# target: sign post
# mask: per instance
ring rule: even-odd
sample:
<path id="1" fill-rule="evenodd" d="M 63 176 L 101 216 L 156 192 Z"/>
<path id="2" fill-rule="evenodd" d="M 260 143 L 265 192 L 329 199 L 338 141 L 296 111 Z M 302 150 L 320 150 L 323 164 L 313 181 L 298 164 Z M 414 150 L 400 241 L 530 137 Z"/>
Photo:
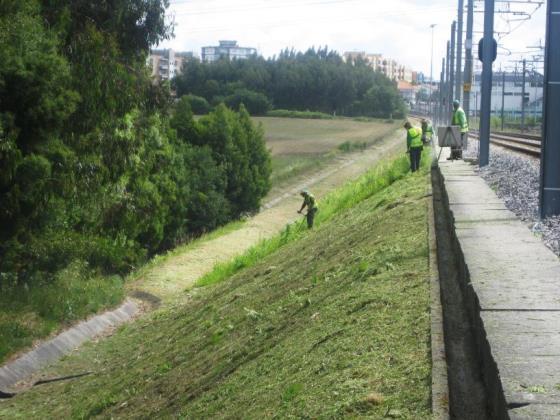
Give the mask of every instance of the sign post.
<path id="1" fill-rule="evenodd" d="M 495 0 L 485 0 L 484 21 L 484 37 L 482 41 L 482 47 L 479 51 L 483 64 L 481 91 L 480 125 L 479 130 L 480 151 L 479 152 L 479 167 L 487 166 L 489 162 L 490 130 L 491 105 L 492 83 L 492 67 L 496 54 L 495 46 L 496 42 L 493 37 L 494 33 L 494 12 Z"/>
<path id="2" fill-rule="evenodd" d="M 560 0 L 548 0 L 544 82 L 544 113 L 542 146 L 541 155 L 540 216 L 545 217 L 560 215 L 560 119 L 557 114 L 560 109 Z"/>

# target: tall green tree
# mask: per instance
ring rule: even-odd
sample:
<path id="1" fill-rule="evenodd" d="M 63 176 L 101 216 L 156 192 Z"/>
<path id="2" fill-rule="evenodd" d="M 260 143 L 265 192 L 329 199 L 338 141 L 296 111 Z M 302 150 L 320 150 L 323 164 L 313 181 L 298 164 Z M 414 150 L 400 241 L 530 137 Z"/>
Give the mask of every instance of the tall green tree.
<path id="1" fill-rule="evenodd" d="M 243 213 L 257 210 L 260 200 L 269 188 L 270 163 L 261 131 L 253 126 L 245 110 L 235 113 L 222 107 L 201 122 L 194 121 L 187 99 L 173 107 L 167 86 L 154 87 L 148 73 L 146 59 L 150 47 L 172 36 L 172 27 L 164 21 L 168 0 L 123 0 L 101 1 L 75 0 L 0 0 L 0 271 L 21 282 L 47 281 L 75 260 L 86 261 L 78 266 L 106 272 L 124 273 L 152 254 L 202 232 L 214 228 Z"/>
<path id="2" fill-rule="evenodd" d="M 254 107 L 248 105 L 258 94 L 265 95 L 273 106 L 278 109 L 310 110 L 343 115 L 361 115 L 385 117 L 402 115 L 404 108 L 395 84 L 381 73 L 374 71 L 364 60 L 345 62 L 339 54 L 325 47 L 301 52 L 285 49 L 277 56 L 267 60 L 257 56 L 246 60 L 229 60 L 225 59 L 210 63 L 202 63 L 196 59 L 185 64 L 184 72 L 172 81 L 180 96 L 190 94 L 202 96 L 212 103 L 224 102 L 231 107 L 235 108 L 243 101 L 250 112 L 256 115 L 262 112 L 263 106 Z M 388 102 L 383 102 L 388 92 L 392 99 Z M 371 94 L 379 94 L 379 98 L 372 100 Z M 363 100 L 368 95 L 367 107 Z"/>

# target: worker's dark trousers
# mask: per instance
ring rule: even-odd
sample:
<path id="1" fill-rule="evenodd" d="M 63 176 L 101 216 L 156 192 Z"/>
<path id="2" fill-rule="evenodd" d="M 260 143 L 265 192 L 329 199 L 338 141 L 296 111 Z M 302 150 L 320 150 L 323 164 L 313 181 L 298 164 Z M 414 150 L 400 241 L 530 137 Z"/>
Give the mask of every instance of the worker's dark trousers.
<path id="1" fill-rule="evenodd" d="M 466 140 L 467 133 L 461 133 L 461 139 L 462 147 L 452 147 L 451 150 L 451 158 L 454 159 L 462 159 L 462 156 L 463 148 L 465 148 L 467 139 Z"/>
<path id="2" fill-rule="evenodd" d="M 423 147 L 417 147 L 415 148 L 410 148 L 410 158 L 411 172 L 415 172 L 420 168 L 420 164 Z"/>
<path id="3" fill-rule="evenodd" d="M 318 210 L 317 208 L 312 208 L 314 209 L 309 209 L 307 213 L 307 224 L 309 229 L 313 228 L 314 220 L 315 215 Z"/>

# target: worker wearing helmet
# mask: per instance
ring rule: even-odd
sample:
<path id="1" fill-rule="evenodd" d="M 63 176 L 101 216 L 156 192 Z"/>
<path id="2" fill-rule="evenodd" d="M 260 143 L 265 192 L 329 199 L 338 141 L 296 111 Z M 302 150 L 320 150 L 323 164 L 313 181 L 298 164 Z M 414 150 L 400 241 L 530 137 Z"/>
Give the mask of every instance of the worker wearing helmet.
<path id="1" fill-rule="evenodd" d="M 422 135 L 422 140 L 424 144 L 431 144 L 433 137 L 433 128 L 431 122 L 426 119 L 423 118 L 421 121 Z"/>
<path id="2" fill-rule="evenodd" d="M 460 130 L 461 134 L 461 141 L 462 145 L 459 147 L 452 147 L 450 160 L 457 159 L 462 159 L 462 148 L 466 146 L 468 130 L 468 123 L 466 115 L 464 111 L 460 106 L 459 100 L 453 100 L 453 112 L 451 124 L 453 126 L 458 126 Z"/>
<path id="3" fill-rule="evenodd" d="M 407 121 L 404 126 L 407 132 L 407 152 L 410 157 L 410 166 L 412 172 L 416 172 L 420 167 L 420 164 L 423 147 L 422 136 L 422 130 L 419 128 L 413 127 L 411 123 Z"/>
<path id="4" fill-rule="evenodd" d="M 313 227 L 315 214 L 316 214 L 318 210 L 318 206 L 315 198 L 312 194 L 305 190 L 300 192 L 300 194 L 304 200 L 300 209 L 300 210 L 297 212 L 301 214 L 305 207 L 307 207 L 307 213 L 306 215 L 308 228 L 310 229 Z"/>

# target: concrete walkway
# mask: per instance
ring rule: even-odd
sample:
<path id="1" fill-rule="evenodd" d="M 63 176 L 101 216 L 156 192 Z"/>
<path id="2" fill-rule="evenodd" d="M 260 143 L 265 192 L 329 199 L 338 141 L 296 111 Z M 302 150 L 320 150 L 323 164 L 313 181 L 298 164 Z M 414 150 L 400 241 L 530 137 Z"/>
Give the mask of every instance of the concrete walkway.
<path id="1" fill-rule="evenodd" d="M 447 162 L 444 152 L 439 164 L 454 222 L 457 252 L 461 252 L 464 260 L 461 270 L 462 287 L 474 327 L 485 384 L 489 397 L 492 418 L 533 419 L 545 419 L 560 418 L 560 261 L 504 204 L 486 183 L 475 172 L 475 166 L 462 161 Z"/>

